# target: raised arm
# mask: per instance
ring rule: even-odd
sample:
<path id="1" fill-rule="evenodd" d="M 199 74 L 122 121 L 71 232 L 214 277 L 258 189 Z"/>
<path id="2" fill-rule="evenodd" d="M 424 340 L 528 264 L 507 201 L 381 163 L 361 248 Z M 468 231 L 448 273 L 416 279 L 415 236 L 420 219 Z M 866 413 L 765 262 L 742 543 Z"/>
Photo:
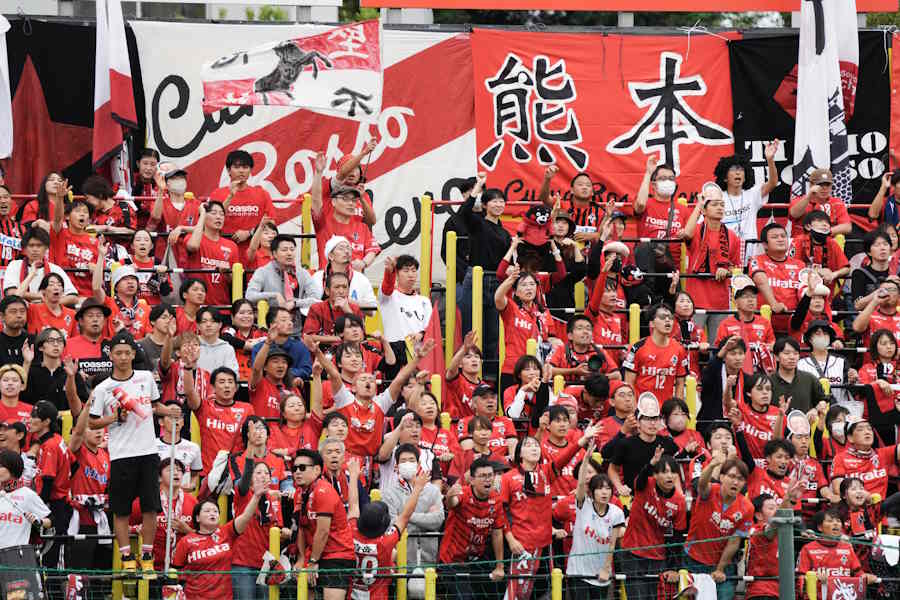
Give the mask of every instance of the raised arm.
<path id="1" fill-rule="evenodd" d="M 868 329 L 869 323 L 873 314 L 883 298 L 888 295 L 888 292 L 882 288 L 879 288 L 875 295 L 857 316 L 852 323 L 852 329 L 858 333 L 863 333 Z"/>
<path id="2" fill-rule="evenodd" d="M 61 232 L 63 220 L 65 214 L 64 199 L 68 191 L 68 179 L 61 182 L 56 182 L 54 192 L 56 193 L 51 194 L 53 203 L 54 213 L 51 226 L 53 232 L 57 233 Z"/>
<path id="3" fill-rule="evenodd" d="M 192 231 L 191 235 L 186 244 L 186 248 L 189 253 L 194 253 L 198 251 L 201 245 L 205 226 L 206 214 L 206 209 L 205 204 L 200 204 L 199 211 L 198 220 Z"/>
<path id="4" fill-rule="evenodd" d="M 311 201 L 311 211 L 313 216 L 317 217 L 321 214 L 323 206 L 322 189 L 322 180 L 326 162 L 326 158 L 324 153 L 318 152 L 315 157 L 313 164 L 314 169 L 313 178 L 310 191 Z"/>
<path id="5" fill-rule="evenodd" d="M 641 183 L 633 205 L 633 211 L 635 215 L 640 215 L 645 211 L 649 195 L 652 173 L 657 168 L 658 157 L 654 154 L 647 158 L 645 173 Z"/>
<path id="6" fill-rule="evenodd" d="M 541 187 L 538 194 L 537 201 L 542 203 L 548 206 L 552 206 L 554 202 L 550 194 L 550 184 L 553 178 L 558 173 L 558 166 L 554 164 L 555 165 L 549 165 L 545 170 Z"/>
<path id="7" fill-rule="evenodd" d="M 586 450 L 586 454 L 582 460 L 582 465 L 579 471 L 579 476 L 575 492 L 576 503 L 578 507 L 581 507 L 587 493 L 587 483 L 586 468 L 584 468 L 585 463 L 588 462 L 596 449 L 596 443 L 594 439 L 591 439 Z"/>
<path id="8" fill-rule="evenodd" d="M 248 262 L 252 262 L 255 258 L 256 254 L 259 250 L 262 239 L 262 233 L 266 224 L 275 224 L 274 220 L 268 216 L 264 216 L 261 220 L 259 225 L 255 229 L 253 236 L 252 236 L 246 253 Z"/>
<path id="9" fill-rule="evenodd" d="M 494 299 L 496 309 L 501 312 L 506 308 L 508 301 L 507 295 L 513 287 L 518 279 L 521 270 L 518 265 L 512 265 L 507 271 L 507 278 L 502 281 L 495 292 Z"/>
<path id="10" fill-rule="evenodd" d="M 154 176 L 154 181 L 157 188 L 156 198 L 155 198 L 147 224 L 148 230 L 155 230 L 162 218 L 164 205 L 164 197 L 166 189 L 165 179 L 161 173 L 157 171 Z"/>
<path id="11" fill-rule="evenodd" d="M 65 392 L 70 409 L 71 414 L 76 418 L 80 417 L 82 412 L 87 412 L 86 408 L 90 408 L 84 406 L 78 393 L 78 381 L 77 383 L 78 371 L 77 366 L 73 358 L 67 356 L 63 361 L 63 365 L 66 373 Z"/>
<path id="12" fill-rule="evenodd" d="M 702 213 L 702 204 L 703 202 L 702 191 L 701 195 L 696 203 L 693 210 L 688 219 L 682 231 L 682 237 L 687 240 L 692 240 L 695 234 L 698 221 Z"/>
<path id="13" fill-rule="evenodd" d="M 396 402 L 407 380 L 412 376 L 420 362 L 431 353 L 435 345 L 435 341 L 431 339 L 426 339 L 416 352 L 413 360 L 404 365 L 399 372 L 394 378 L 388 388 L 388 393 L 392 402 Z"/>
<path id="14" fill-rule="evenodd" d="M 73 453 L 77 452 L 83 444 L 90 417 L 89 415 L 90 407 L 93 397 L 93 393 L 88 399 L 83 408 L 78 415 L 75 425 L 72 429 L 68 445 L 68 449 Z M 70 407 L 71 410 L 71 402 Z"/>
<path id="15" fill-rule="evenodd" d="M 263 377 L 263 370 L 268 356 L 269 350 L 278 334 L 278 332 L 273 329 L 268 332 L 267 337 L 257 352 L 253 362 L 249 385 L 250 389 L 255 389 Z"/>
<path id="16" fill-rule="evenodd" d="M 94 299 L 101 304 L 105 303 L 106 295 L 104 288 L 104 281 L 105 257 L 108 256 L 109 244 L 101 235 L 98 244 L 98 257 L 96 262 L 93 266 L 92 283 L 92 291 Z"/>
<path id="17" fill-rule="evenodd" d="M 258 510 L 260 498 L 266 493 L 268 485 L 268 481 L 253 481 L 253 495 L 243 511 L 234 521 L 234 526 L 236 533 L 240 534 L 244 532 L 250 524 L 251 520 L 255 517 Z"/>
<path id="18" fill-rule="evenodd" d="M 760 192 L 762 198 L 767 197 L 779 185 L 780 181 L 776 165 L 774 159 L 780 145 L 780 140 L 776 139 L 766 145 L 764 152 L 767 164 L 767 168 L 768 178 L 766 182 L 762 184 Z"/>
<path id="19" fill-rule="evenodd" d="M 183 346 L 181 353 L 181 359 L 183 367 L 183 373 L 182 373 L 186 404 L 193 412 L 200 408 L 202 400 L 196 388 L 195 374 L 196 372 L 196 366 L 199 356 L 199 347 L 186 351 Z"/>
<path id="20" fill-rule="evenodd" d="M 789 209 L 789 216 L 794 219 L 799 219 L 805 214 L 810 201 L 811 195 L 818 192 L 820 190 L 820 186 L 816 185 L 811 185 L 807 193 L 800 197 Z"/>
<path id="21" fill-rule="evenodd" d="M 726 459 L 724 453 L 720 452 L 715 452 L 701 473 L 698 483 L 698 492 L 701 498 L 704 499 L 708 498 L 711 490 L 711 481 L 714 470 L 724 464 Z"/>
<path id="22" fill-rule="evenodd" d="M 455 353 L 446 369 L 445 378 L 449 380 L 456 378 L 459 374 L 459 368 L 463 358 L 470 349 L 477 346 L 477 333 L 473 330 L 466 334 L 461 347 Z M 386 351 L 390 347 L 389 343 L 384 345 Z"/>

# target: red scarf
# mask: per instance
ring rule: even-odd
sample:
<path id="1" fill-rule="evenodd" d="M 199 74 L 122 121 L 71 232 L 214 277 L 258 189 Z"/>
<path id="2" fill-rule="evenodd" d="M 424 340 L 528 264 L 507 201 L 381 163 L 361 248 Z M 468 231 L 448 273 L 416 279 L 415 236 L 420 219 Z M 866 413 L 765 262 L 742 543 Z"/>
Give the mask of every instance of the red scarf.
<path id="1" fill-rule="evenodd" d="M 728 228 L 721 224 L 717 235 L 718 243 L 714 244 L 710 238 L 716 233 L 709 230 L 704 222 L 701 226 L 701 247 L 700 252 L 690 266 L 691 272 L 700 273 L 713 273 L 720 268 L 728 269 L 731 267 L 730 254 L 730 241 Z"/>

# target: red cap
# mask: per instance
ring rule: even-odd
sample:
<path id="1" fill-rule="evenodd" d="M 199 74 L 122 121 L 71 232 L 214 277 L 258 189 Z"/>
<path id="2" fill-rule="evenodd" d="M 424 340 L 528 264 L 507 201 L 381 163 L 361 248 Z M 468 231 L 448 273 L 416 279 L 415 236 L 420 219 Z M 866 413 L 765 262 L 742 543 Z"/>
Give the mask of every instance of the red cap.
<path id="1" fill-rule="evenodd" d="M 610 382 L 610 386 L 609 397 L 613 398 L 615 394 L 619 389 L 623 387 L 629 387 L 636 396 L 636 391 L 633 385 L 622 380 L 614 380 Z"/>
<path id="2" fill-rule="evenodd" d="M 350 161 L 352 157 L 352 154 L 346 154 L 340 158 L 337 163 L 337 171 L 341 171 L 339 170 Z"/>
<path id="3" fill-rule="evenodd" d="M 569 407 L 577 409 L 578 404 L 577 399 L 573 396 L 562 391 L 558 396 L 555 404 L 559 406 Z"/>

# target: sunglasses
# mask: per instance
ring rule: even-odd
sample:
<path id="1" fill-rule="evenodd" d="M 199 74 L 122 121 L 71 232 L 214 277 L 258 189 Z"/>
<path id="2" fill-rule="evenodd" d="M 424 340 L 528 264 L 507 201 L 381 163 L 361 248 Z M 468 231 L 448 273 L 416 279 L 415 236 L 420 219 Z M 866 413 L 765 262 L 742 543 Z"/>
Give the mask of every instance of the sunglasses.
<path id="1" fill-rule="evenodd" d="M 314 466 L 310 464 L 296 464 L 293 466 L 293 470 L 299 472 L 305 472 L 307 468 L 311 468 Z"/>

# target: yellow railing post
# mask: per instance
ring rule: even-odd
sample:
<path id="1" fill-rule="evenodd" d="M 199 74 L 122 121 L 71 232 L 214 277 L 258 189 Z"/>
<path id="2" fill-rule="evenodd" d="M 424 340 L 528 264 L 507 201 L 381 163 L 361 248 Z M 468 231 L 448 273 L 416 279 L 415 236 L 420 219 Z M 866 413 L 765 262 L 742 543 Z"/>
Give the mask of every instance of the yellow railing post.
<path id="1" fill-rule="evenodd" d="M 772 317 L 772 310 L 770 305 L 765 304 L 760 307 L 760 313 L 762 317 L 770 321 L 771 321 Z"/>
<path id="2" fill-rule="evenodd" d="M 629 344 L 635 344 L 640 338 L 640 306 L 633 302 L 629 307 L 628 325 L 629 329 Z"/>
<path id="3" fill-rule="evenodd" d="M 190 435 L 191 441 L 199 446 L 201 442 L 199 422 L 195 414 L 192 410 L 190 420 Z"/>
<path id="4" fill-rule="evenodd" d="M 380 489 L 376 488 L 375 488 L 370 491 L 370 501 L 374 502 L 381 501 L 382 497 Z"/>
<path id="5" fill-rule="evenodd" d="M 806 593 L 808 600 L 817 600 L 818 584 L 817 586 L 818 581 L 816 573 L 812 571 L 808 571 L 805 575 L 805 585 Z"/>
<path id="6" fill-rule="evenodd" d="M 420 252 L 419 263 L 420 285 L 420 293 L 426 297 L 430 297 L 431 282 L 431 260 L 433 244 L 432 235 L 433 205 L 430 193 L 424 193 L 421 198 L 420 205 Z"/>
<path id="7" fill-rule="evenodd" d="M 575 306 L 576 312 L 583 312 L 585 308 L 585 298 L 586 294 L 584 282 L 583 281 L 579 281 L 575 283 L 574 290 L 574 294 Z"/>
<path id="8" fill-rule="evenodd" d="M 266 319 L 269 309 L 269 303 L 265 300 L 260 300 L 257 304 L 257 317 L 258 325 L 261 329 L 266 327 Z"/>
<path id="9" fill-rule="evenodd" d="M 526 354 L 530 356 L 537 356 L 537 340 L 533 338 L 529 338 L 526 343 Z"/>
<path id="10" fill-rule="evenodd" d="M 243 298 L 243 287 L 244 267 L 242 263 L 234 263 L 232 266 L 232 302 L 236 301 Z"/>
<path id="11" fill-rule="evenodd" d="M 436 398 L 438 412 L 440 411 L 442 404 L 442 383 L 443 381 L 442 374 L 433 373 L 430 379 L 430 386 L 432 395 Z"/>
<path id="12" fill-rule="evenodd" d="M 733 293 L 729 292 L 729 298 L 730 302 L 729 305 L 729 309 L 733 311 L 736 310 L 736 307 Z M 738 276 L 742 274 L 742 269 L 739 267 L 734 267 L 732 270 L 732 278 Z"/>
<path id="13" fill-rule="evenodd" d="M 425 568 L 425 585 L 424 600 L 436 600 L 436 571 L 433 567 Z"/>
<path id="14" fill-rule="evenodd" d="M 73 417 L 70 410 L 63 411 L 60 411 L 59 416 L 61 420 L 61 434 L 65 442 L 68 443 L 70 439 L 71 433 L 73 426 Z"/>
<path id="15" fill-rule="evenodd" d="M 297 596 L 298 600 L 308 600 L 309 595 L 308 586 L 308 573 L 304 570 L 297 574 Z"/>
<path id="16" fill-rule="evenodd" d="M 685 400 L 689 409 L 689 418 L 688 429 L 696 429 L 697 407 L 697 380 L 693 375 L 688 375 L 685 380 Z"/>
<path id="17" fill-rule="evenodd" d="M 483 299 L 483 268 L 475 265 L 472 269 L 472 329 L 476 334 L 476 342 L 480 350 L 484 351 L 483 311 L 482 309 Z M 478 376 L 481 377 L 481 371 Z"/>
<path id="18" fill-rule="evenodd" d="M 149 577 L 141 577 L 137 582 L 137 596 L 138 600 L 149 600 Z M 136 542 L 136 548 L 133 549 L 133 555 L 139 559 L 142 555 L 143 539 L 141 534 L 138 534 Z"/>
<path id="19" fill-rule="evenodd" d="M 441 412 L 440 415 L 440 427 L 449 431 L 451 427 L 451 416 L 449 412 Z"/>
<path id="20" fill-rule="evenodd" d="M 220 514 L 219 518 L 220 524 L 225 524 L 228 520 L 228 497 L 225 493 L 218 496 L 218 505 Z"/>
<path id="21" fill-rule="evenodd" d="M 111 278 L 113 273 L 121 266 L 119 262 L 112 262 L 110 265 L 110 293 L 111 297 L 115 298 L 115 288 L 112 284 L 112 280 Z M 104 279 L 105 281 L 105 276 Z"/>
<path id="22" fill-rule="evenodd" d="M 562 587 L 563 575 L 560 568 L 554 568 L 551 573 L 551 600 L 562 600 Z"/>
<path id="23" fill-rule="evenodd" d="M 269 529 L 269 551 L 277 562 L 281 554 L 280 544 L 281 540 L 281 528 L 274 526 Z M 280 590 L 277 584 L 269 585 L 268 594 L 269 600 L 279 600 Z"/>
<path id="24" fill-rule="evenodd" d="M 445 304 L 445 364 L 449 364 L 455 352 L 456 308 L 457 299 L 456 292 L 457 275 L 456 270 L 457 238 L 456 232 L 449 231 L 446 238 L 446 281 Z"/>
<path id="25" fill-rule="evenodd" d="M 688 581 L 689 573 L 687 569 L 678 569 L 679 581 L 679 593 L 685 589 L 688 585 Z"/>
<path id="26" fill-rule="evenodd" d="M 407 600 L 407 579 L 402 575 L 406 575 L 408 561 L 407 557 L 408 543 L 408 532 L 405 528 L 397 547 L 397 574 L 401 576 L 396 582 L 396 600 Z"/>
<path id="27" fill-rule="evenodd" d="M 553 386 L 554 394 L 558 395 L 564 390 L 565 386 L 565 378 L 561 375 L 556 375 L 553 379 Z"/>
<path id="28" fill-rule="evenodd" d="M 826 396 L 829 396 L 831 392 L 830 387 L 830 381 L 827 377 L 823 377 L 819 379 L 819 381 L 821 386 Z"/>
<path id="29" fill-rule="evenodd" d="M 313 233 L 311 210 L 311 194 L 307 193 L 303 195 L 301 233 L 305 234 L 309 234 Z M 311 262 L 311 243 L 310 238 L 302 238 L 301 243 L 301 263 L 304 268 L 310 268 Z M 321 262 L 321 257 L 318 258 Z"/>
<path id="30" fill-rule="evenodd" d="M 122 567 L 122 561 L 119 549 L 118 541 L 114 539 L 113 541 L 112 560 L 112 569 L 115 575 L 121 575 Z M 112 581 L 112 596 L 113 600 L 122 600 L 123 596 L 123 581 L 115 576 Z"/>

